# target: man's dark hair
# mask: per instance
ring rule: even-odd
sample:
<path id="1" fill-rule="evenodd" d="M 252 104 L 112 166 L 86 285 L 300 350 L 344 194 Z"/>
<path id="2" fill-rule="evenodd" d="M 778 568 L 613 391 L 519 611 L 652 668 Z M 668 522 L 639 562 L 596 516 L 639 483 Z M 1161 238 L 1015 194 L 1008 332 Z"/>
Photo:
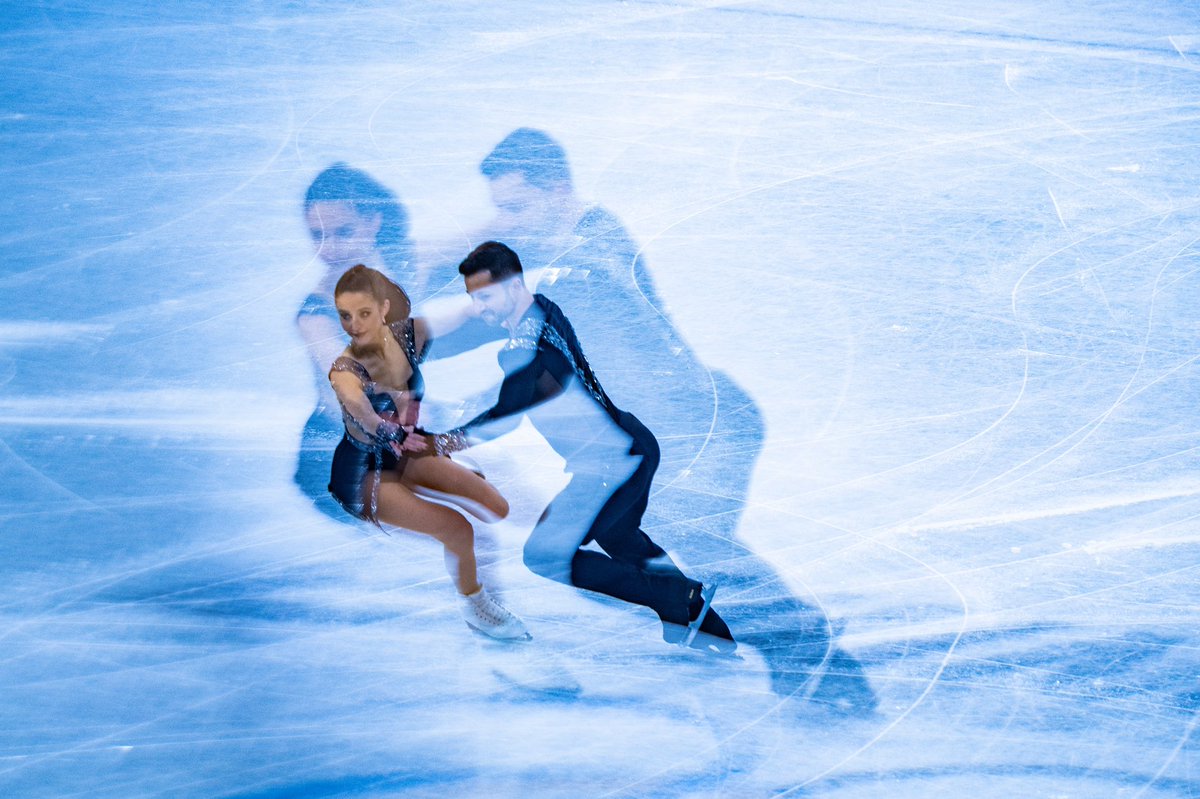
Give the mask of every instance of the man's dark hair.
<path id="1" fill-rule="evenodd" d="M 562 186 L 571 187 L 571 175 L 565 152 L 561 146 L 545 132 L 530 128 L 519 128 L 506 136 L 480 164 L 480 171 L 488 180 L 494 180 L 507 174 L 518 173 L 531 185 L 543 190 L 548 190 Z"/>
<path id="2" fill-rule="evenodd" d="M 466 277 L 485 271 L 488 273 L 492 282 L 498 282 L 515 275 L 521 275 L 523 271 L 519 256 L 505 244 L 494 241 L 488 241 L 476 247 L 460 264 L 458 268 L 459 273 Z"/>

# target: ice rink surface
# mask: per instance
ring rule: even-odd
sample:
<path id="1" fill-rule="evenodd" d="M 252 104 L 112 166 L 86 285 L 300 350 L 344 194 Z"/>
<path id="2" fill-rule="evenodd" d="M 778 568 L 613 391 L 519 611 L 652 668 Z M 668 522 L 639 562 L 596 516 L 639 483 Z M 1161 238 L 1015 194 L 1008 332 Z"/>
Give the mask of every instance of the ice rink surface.
<path id="1" fill-rule="evenodd" d="M 51 0 L 2 8 L 0 401 L 0 795 L 31 798 L 538 797 L 1142 797 L 1200 797 L 1200 500 L 1197 364 L 1200 225 L 1200 13 L 1191 2 L 880 2 L 867 9 L 836 2 L 68 3 Z M 741 542 L 783 576 L 765 599 L 798 599 L 805 617 L 763 618 L 765 634 L 727 659 L 665 645 L 653 613 L 543 580 L 521 564 L 521 542 L 565 477 L 528 429 L 474 454 L 514 507 L 510 520 L 478 528 L 486 581 L 529 623 L 532 642 L 498 645 L 464 628 L 436 544 L 323 513 L 292 482 L 298 438 L 317 394 L 294 314 L 321 271 L 299 209 L 306 185 L 339 159 L 372 172 L 406 203 L 422 258 L 457 262 L 493 212 L 478 162 L 513 128 L 545 129 L 566 147 L 581 197 L 603 204 L 629 229 L 669 315 L 701 362 L 734 378 L 758 408 L 765 430 L 749 475 L 736 458 L 704 456 L 719 478 L 690 485 L 688 502 L 652 497 L 646 530 L 704 580 L 723 567 L 696 544 L 710 518 L 733 515 Z M 791 625 L 800 677 L 780 683 L 766 654 Z M 431 366 L 430 392 L 455 381 Z"/>

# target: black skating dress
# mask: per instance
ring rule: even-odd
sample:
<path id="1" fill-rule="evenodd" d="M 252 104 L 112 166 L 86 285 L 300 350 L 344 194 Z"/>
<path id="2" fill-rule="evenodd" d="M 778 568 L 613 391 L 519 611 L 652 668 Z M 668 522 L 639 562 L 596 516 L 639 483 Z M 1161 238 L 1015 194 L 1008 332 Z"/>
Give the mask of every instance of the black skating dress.
<path id="1" fill-rule="evenodd" d="M 344 434 L 334 453 L 328 490 L 347 512 L 359 518 L 377 523 L 377 500 L 382 471 L 394 471 L 402 474 L 409 455 L 397 456 L 387 442 L 376 443 L 343 406 Z M 354 374 L 361 382 L 364 393 L 377 414 L 386 419 L 397 421 L 398 410 L 392 393 L 405 389 L 411 396 L 411 402 L 418 405 L 423 395 L 424 384 L 419 368 L 428 348 L 428 341 L 417 351 L 413 320 L 409 318 L 389 325 L 390 330 L 402 347 L 411 368 L 411 376 L 403 389 L 383 387 L 374 382 L 364 366 L 349 356 L 341 356 L 333 364 L 329 372 L 344 371 Z M 409 417 L 409 422 L 416 422 L 414 414 Z M 352 435 L 353 429 L 359 436 Z"/>

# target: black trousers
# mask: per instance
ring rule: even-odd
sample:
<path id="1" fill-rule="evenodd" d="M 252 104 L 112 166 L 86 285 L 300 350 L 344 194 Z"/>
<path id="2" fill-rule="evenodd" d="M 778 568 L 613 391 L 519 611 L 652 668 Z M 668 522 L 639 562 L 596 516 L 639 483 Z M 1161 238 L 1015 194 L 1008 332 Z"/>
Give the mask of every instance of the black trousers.
<path id="1" fill-rule="evenodd" d="M 584 447 L 576 446 L 567 457 L 567 470 L 573 473 L 570 484 L 552 502 L 547 516 L 534 528 L 524 549 L 525 562 L 534 573 L 653 609 L 664 622 L 687 625 L 701 584 L 686 577 L 663 550 L 641 528 L 642 518 L 647 508 L 652 481 L 660 460 L 659 444 L 651 432 L 634 415 L 622 412 L 617 426 L 629 437 L 626 463 L 637 460 L 631 474 L 616 464 L 602 463 Z M 602 551 L 581 548 L 593 541 Z M 589 518 L 586 514 L 600 502 L 599 511 Z"/>

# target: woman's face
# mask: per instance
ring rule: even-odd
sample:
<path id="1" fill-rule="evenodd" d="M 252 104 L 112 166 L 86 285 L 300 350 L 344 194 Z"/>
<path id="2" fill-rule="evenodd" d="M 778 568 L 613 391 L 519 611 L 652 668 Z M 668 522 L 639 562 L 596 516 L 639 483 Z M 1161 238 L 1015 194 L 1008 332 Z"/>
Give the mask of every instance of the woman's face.
<path id="1" fill-rule="evenodd" d="M 378 344 L 382 336 L 382 331 L 389 306 L 388 301 L 379 302 L 368 292 L 346 291 L 336 296 L 335 303 L 343 330 L 350 336 L 353 346 L 359 348 Z"/>
<path id="2" fill-rule="evenodd" d="M 306 212 L 306 219 L 318 256 L 331 268 L 344 269 L 359 263 L 370 263 L 376 254 L 376 238 L 382 222 L 382 213 L 366 216 L 357 211 L 352 203 L 340 201 L 319 201 L 312 204 Z"/>

